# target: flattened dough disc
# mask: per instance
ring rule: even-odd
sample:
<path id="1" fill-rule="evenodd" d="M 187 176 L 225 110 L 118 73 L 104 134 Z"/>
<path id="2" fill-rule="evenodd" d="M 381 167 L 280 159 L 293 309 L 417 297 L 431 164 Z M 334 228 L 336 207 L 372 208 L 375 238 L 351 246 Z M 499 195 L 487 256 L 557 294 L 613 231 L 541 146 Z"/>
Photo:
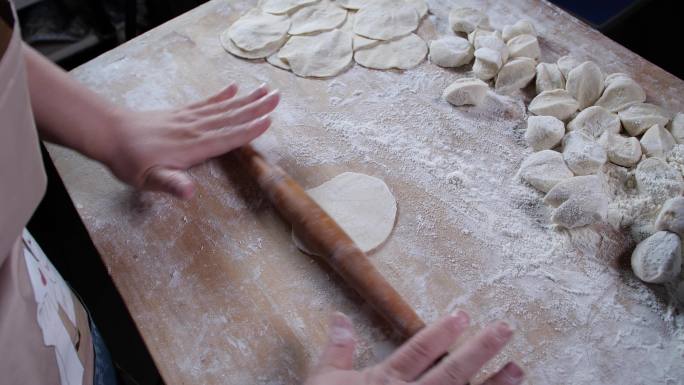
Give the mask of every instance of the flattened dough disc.
<path id="1" fill-rule="evenodd" d="M 393 68 L 400 69 L 408 69 L 416 66 L 424 60 L 428 51 L 427 44 L 417 34 L 411 34 L 396 40 L 386 41 L 357 50 L 354 55 L 355 62 L 365 67 L 376 69 L 389 69 Z"/>
<path id="2" fill-rule="evenodd" d="M 375 4 L 381 2 L 377 0 L 336 0 L 336 2 L 340 7 L 352 10 L 358 10 L 364 7 Z M 397 2 L 402 1 L 410 4 L 414 6 L 419 14 L 419 17 L 422 18 L 426 16 L 429 11 L 427 3 L 423 0 L 382 0 L 383 2 L 388 3 L 394 2 L 395 6 Z"/>
<path id="3" fill-rule="evenodd" d="M 220 41 L 223 48 L 228 52 L 238 57 L 249 59 L 261 59 L 270 55 L 274 55 L 287 40 L 287 36 L 284 36 L 281 40 L 271 43 L 265 47 L 257 50 L 249 51 L 243 50 L 235 45 L 228 35 L 228 30 L 227 30 L 220 34 Z"/>
<path id="4" fill-rule="evenodd" d="M 232 24 L 227 32 L 228 36 L 239 49 L 246 51 L 251 51 L 260 50 L 270 45 L 283 39 L 290 27 L 290 21 L 287 16 L 279 16 L 261 12 L 259 9 L 252 9 Z"/>
<path id="5" fill-rule="evenodd" d="M 414 5 L 404 2 L 394 2 L 382 1 L 365 7 L 358 11 L 355 17 L 353 29 L 354 33 L 371 39 L 382 40 L 390 40 L 410 34 L 418 28 L 420 21 L 420 17 L 418 9 Z"/>
<path id="6" fill-rule="evenodd" d="M 352 35 L 348 32 L 340 30 L 333 30 L 314 35 L 292 36 L 278 53 L 279 58 L 290 66 L 293 73 L 303 77 L 326 77 L 335 76 L 351 65 L 353 55 L 352 46 Z"/>
<path id="7" fill-rule="evenodd" d="M 365 6 L 369 3 L 369 0 L 337 0 L 336 2 L 340 7 L 352 10 L 357 10 Z"/>
<path id="8" fill-rule="evenodd" d="M 394 226 L 397 209 L 396 200 L 386 184 L 380 179 L 360 173 L 345 172 L 319 186 L 306 191 L 310 197 L 325 210 L 365 253 L 378 247 L 388 238 Z M 298 248 L 308 254 L 318 255 L 306 248 L 293 232 L 292 237 L 295 244 Z"/>
<path id="9" fill-rule="evenodd" d="M 318 3 L 300 8 L 291 17 L 291 24 L 289 32 L 290 35 L 298 35 L 330 30 L 341 26 L 346 20 L 348 12 L 344 9 L 335 5 L 328 0 L 323 0 Z"/>
<path id="10" fill-rule="evenodd" d="M 259 6 L 266 12 L 274 14 L 284 14 L 288 12 L 292 11 L 300 7 L 308 5 L 313 4 L 320 0 L 259 0 Z"/>

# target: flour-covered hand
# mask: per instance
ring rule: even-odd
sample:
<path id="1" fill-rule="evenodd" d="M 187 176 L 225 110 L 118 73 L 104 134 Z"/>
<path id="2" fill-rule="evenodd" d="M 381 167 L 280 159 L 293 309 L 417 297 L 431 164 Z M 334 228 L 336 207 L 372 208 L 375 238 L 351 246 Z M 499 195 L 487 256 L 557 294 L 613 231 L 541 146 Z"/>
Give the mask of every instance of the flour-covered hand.
<path id="1" fill-rule="evenodd" d="M 374 366 L 358 371 L 352 368 L 355 343 L 351 321 L 344 314 L 336 313 L 331 320 L 328 343 L 321 356 L 319 363 L 304 385 L 399 385 L 406 384 L 429 385 L 465 385 L 491 359 L 500 352 L 512 336 L 512 330 L 506 322 L 499 321 L 489 325 L 435 365 L 436 361 L 444 355 L 468 326 L 469 318 L 465 312 L 459 311 L 427 327 L 399 348 L 386 360 Z M 521 383 L 524 375 L 521 369 L 513 362 L 510 362 L 481 385 L 516 385 Z"/>

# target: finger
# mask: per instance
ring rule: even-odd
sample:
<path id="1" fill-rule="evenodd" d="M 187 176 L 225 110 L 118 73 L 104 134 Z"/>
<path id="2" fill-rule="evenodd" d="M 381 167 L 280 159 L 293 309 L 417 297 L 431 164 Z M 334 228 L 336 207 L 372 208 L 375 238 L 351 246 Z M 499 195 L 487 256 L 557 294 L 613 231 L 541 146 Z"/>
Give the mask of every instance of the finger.
<path id="1" fill-rule="evenodd" d="M 491 377 L 485 381 L 482 385 L 517 385 L 521 383 L 524 377 L 524 373 L 520 367 L 516 363 L 510 362 Z"/>
<path id="2" fill-rule="evenodd" d="M 488 326 L 458 349 L 450 354 L 447 358 L 434 368 L 427 373 L 418 383 L 422 385 L 462 385 L 467 383 L 471 377 L 475 374 L 492 358 L 499 353 L 512 336 L 512 331 L 510 327 L 506 322 L 499 321 Z"/>
<path id="3" fill-rule="evenodd" d="M 145 175 L 143 184 L 143 188 L 147 190 L 165 192 L 184 200 L 190 199 L 194 195 L 195 185 L 192 179 L 185 171 L 160 167 L 152 167 Z"/>
<path id="4" fill-rule="evenodd" d="M 334 369 L 343 370 L 347 370 L 352 369 L 355 344 L 352 321 L 345 315 L 339 312 L 331 315 L 328 338 L 328 342 L 321 355 L 319 364 L 317 370 L 319 373 L 325 371 Z"/>
<path id="5" fill-rule="evenodd" d="M 213 95 L 208 98 L 198 102 L 187 105 L 186 108 L 193 109 L 198 108 L 225 100 L 229 99 L 236 95 L 238 90 L 237 84 L 231 83 L 226 87 L 218 93 Z"/>
<path id="6" fill-rule="evenodd" d="M 460 310 L 445 317 L 421 331 L 398 349 L 381 365 L 391 377 L 408 382 L 414 380 L 434 363 L 438 358 L 442 356 L 468 326 L 469 320 L 468 314 Z"/>
<path id="7" fill-rule="evenodd" d="M 226 100 L 219 103 L 213 103 L 202 107 L 195 110 L 196 113 L 201 116 L 207 116 L 215 114 L 222 113 L 245 106 L 246 105 L 260 99 L 268 93 L 268 87 L 264 84 L 263 84 L 251 92 L 247 95 L 238 98 Z"/>
<path id="8" fill-rule="evenodd" d="M 232 125 L 238 125 L 249 122 L 265 115 L 273 111 L 279 102 L 279 94 L 278 90 L 274 90 L 257 100 L 245 106 L 226 114 L 216 115 L 208 117 L 199 123 L 202 130 L 213 130 Z"/>
<path id="9" fill-rule="evenodd" d="M 269 116 L 265 116 L 239 126 L 212 131 L 207 132 L 197 144 L 194 150 L 194 156 L 190 161 L 193 165 L 208 159 L 227 153 L 250 142 L 265 132 L 271 126 L 271 120 Z"/>

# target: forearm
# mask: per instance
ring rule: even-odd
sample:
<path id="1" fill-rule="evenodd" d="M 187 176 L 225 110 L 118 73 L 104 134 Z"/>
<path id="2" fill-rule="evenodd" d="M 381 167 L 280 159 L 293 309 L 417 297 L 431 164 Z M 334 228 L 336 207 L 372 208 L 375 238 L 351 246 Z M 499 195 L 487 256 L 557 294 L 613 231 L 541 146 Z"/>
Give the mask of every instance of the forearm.
<path id="1" fill-rule="evenodd" d="M 27 70 L 31 104 L 41 137 L 48 141 L 74 149 L 91 158 L 105 162 L 111 151 L 108 147 L 113 135 L 112 129 L 123 110 L 74 80 L 64 71 L 46 59 L 30 47 L 24 44 L 24 54 Z"/>

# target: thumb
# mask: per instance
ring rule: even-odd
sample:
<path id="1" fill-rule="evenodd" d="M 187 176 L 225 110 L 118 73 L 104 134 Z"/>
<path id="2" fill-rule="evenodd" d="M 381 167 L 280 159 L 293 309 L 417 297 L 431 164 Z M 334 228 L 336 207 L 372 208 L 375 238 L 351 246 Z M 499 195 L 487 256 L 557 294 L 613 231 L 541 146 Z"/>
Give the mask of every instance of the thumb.
<path id="1" fill-rule="evenodd" d="M 327 344 L 321 356 L 318 371 L 324 371 L 332 369 L 347 370 L 352 369 L 355 346 L 355 342 L 352 322 L 347 316 L 338 312 L 331 316 Z"/>
<path id="2" fill-rule="evenodd" d="M 195 184 L 190 176 L 185 171 L 160 167 L 154 167 L 148 171 L 148 173 L 144 179 L 143 188 L 147 190 L 158 191 L 168 193 L 178 198 L 186 200 L 191 198 L 194 194 L 195 190 Z"/>

